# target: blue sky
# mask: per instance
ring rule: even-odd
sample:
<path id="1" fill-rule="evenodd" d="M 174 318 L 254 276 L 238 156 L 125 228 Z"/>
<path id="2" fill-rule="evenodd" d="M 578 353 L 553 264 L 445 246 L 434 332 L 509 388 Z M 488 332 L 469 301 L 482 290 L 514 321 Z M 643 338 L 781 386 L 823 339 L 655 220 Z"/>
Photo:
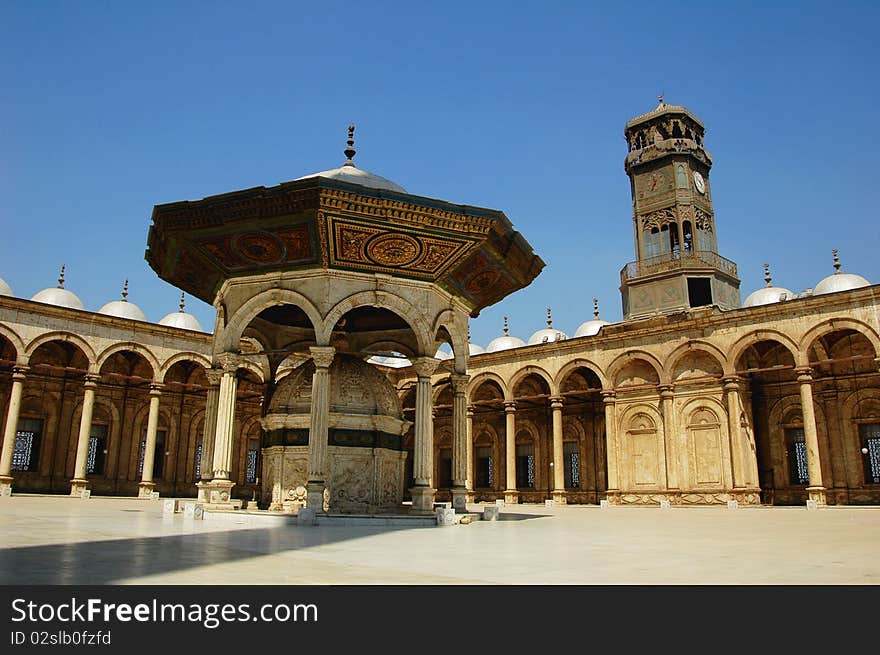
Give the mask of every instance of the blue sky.
<path id="1" fill-rule="evenodd" d="M 554 326 L 570 334 L 591 315 L 594 295 L 606 320 L 621 321 L 619 270 L 634 257 L 629 181 L 623 170 L 625 121 L 656 106 L 658 94 L 693 111 L 707 126 L 706 144 L 715 161 L 711 176 L 720 254 L 738 263 L 743 297 L 763 284 L 762 263 L 770 262 L 775 284 L 800 292 L 832 272 L 831 247 L 839 248 L 844 270 L 880 283 L 880 226 L 874 197 L 880 132 L 877 127 L 880 4 L 873 2 L 422 2 L 38 2 L 1 0 L 0 5 L 0 276 L 23 298 L 55 284 L 61 263 L 67 265 L 66 284 L 93 312 L 117 297 L 127 276 L 130 296 L 153 322 L 177 308 L 179 292 L 152 272 L 143 258 L 153 205 L 285 181 L 342 164 L 346 125 L 356 123 L 357 165 L 396 182 L 415 194 L 502 210 L 548 265 L 531 286 L 486 309 L 471 323 L 472 341 L 483 346 L 501 333 L 502 315 L 510 315 L 511 332 L 525 340 L 544 325 L 546 306 L 553 307 Z M 190 298 L 187 307 L 207 329 L 213 325 L 214 308 Z"/>

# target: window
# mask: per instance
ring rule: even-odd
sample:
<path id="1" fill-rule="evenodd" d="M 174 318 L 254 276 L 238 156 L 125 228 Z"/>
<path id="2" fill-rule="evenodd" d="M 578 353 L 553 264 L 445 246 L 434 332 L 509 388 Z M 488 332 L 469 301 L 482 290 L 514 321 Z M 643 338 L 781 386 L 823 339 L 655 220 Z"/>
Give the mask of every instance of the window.
<path id="1" fill-rule="evenodd" d="M 199 438 L 196 448 L 195 459 L 195 479 L 200 481 L 201 477 L 202 452 L 203 444 L 202 438 Z"/>
<path id="2" fill-rule="evenodd" d="M 687 277 L 689 307 L 693 308 L 712 304 L 711 282 L 709 278 L 695 277 Z"/>
<path id="3" fill-rule="evenodd" d="M 246 482 L 251 484 L 256 482 L 257 478 L 257 470 L 259 446 L 259 441 L 256 439 L 250 439 L 248 442 L 248 446 L 246 464 Z"/>
<path id="4" fill-rule="evenodd" d="M 565 442 L 563 448 L 564 486 L 570 489 L 575 489 L 580 487 L 579 467 L 579 457 L 578 444 L 575 442 Z"/>
<path id="5" fill-rule="evenodd" d="M 12 471 L 37 471 L 39 463 L 39 455 L 43 421 L 39 419 L 19 418 L 12 463 Z"/>
<path id="6" fill-rule="evenodd" d="M 156 443 L 154 451 L 153 479 L 159 479 L 163 476 L 166 431 L 162 430 L 157 430 L 156 437 Z M 142 478 L 144 461 L 146 446 L 146 431 L 144 431 L 140 446 L 138 470 L 138 476 Z"/>
<path id="7" fill-rule="evenodd" d="M 535 466 L 534 447 L 529 444 L 516 446 L 516 480 L 517 488 L 535 488 Z"/>
<path id="8" fill-rule="evenodd" d="M 803 428 L 785 428 L 786 451 L 788 459 L 790 482 L 791 485 L 805 485 L 809 484 L 808 468 L 807 462 L 805 438 Z"/>
<path id="9" fill-rule="evenodd" d="M 107 425 L 96 425 L 92 424 L 90 433 L 87 460 L 87 474 L 102 475 L 104 471 L 107 437 Z"/>
<path id="10" fill-rule="evenodd" d="M 494 488 L 494 476 L 492 455 L 492 451 L 491 447 L 478 447 L 476 450 L 476 470 L 475 475 L 477 488 Z"/>
<path id="11" fill-rule="evenodd" d="M 865 482 L 868 484 L 880 484 L 880 423 L 868 423 L 859 425 L 859 432 L 863 456 L 865 475 Z"/>

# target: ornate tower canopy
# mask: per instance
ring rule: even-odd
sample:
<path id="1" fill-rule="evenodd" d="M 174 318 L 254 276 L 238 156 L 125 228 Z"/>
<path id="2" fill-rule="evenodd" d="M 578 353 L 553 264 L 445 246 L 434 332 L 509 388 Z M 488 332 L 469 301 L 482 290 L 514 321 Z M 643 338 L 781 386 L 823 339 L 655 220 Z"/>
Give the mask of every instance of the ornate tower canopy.
<path id="1" fill-rule="evenodd" d="M 212 305 L 223 282 L 229 278 L 295 270 L 330 269 L 379 273 L 431 282 L 464 301 L 474 318 L 485 308 L 530 283 L 546 265 L 501 211 L 453 203 L 406 193 L 398 185 L 369 173 L 351 175 L 359 170 L 353 165 L 353 135 L 351 131 L 344 166 L 271 187 L 257 187 L 194 200 L 155 205 L 145 258 L 161 278 Z"/>
<path id="2" fill-rule="evenodd" d="M 624 167 L 631 180 L 636 260 L 626 265 L 621 272 L 621 289 L 625 320 L 713 305 L 725 310 L 739 307 L 739 281 L 735 264 L 719 255 L 709 180 L 712 159 L 704 145 L 705 127 L 697 117 L 683 106 L 667 104 L 660 95 L 658 107 L 627 122 L 624 131 L 628 146 Z"/>

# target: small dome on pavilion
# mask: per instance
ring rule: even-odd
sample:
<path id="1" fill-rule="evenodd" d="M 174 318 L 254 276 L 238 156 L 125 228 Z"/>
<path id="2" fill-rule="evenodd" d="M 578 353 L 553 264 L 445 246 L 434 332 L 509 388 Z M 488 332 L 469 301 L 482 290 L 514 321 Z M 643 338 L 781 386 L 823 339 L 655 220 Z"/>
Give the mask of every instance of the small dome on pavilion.
<path id="1" fill-rule="evenodd" d="M 147 320 L 141 309 L 137 305 L 127 301 L 128 289 L 128 280 L 126 279 L 124 283 L 121 296 L 121 300 L 111 301 L 100 308 L 98 313 L 123 318 L 143 321 Z"/>
<path id="2" fill-rule="evenodd" d="M 842 272 L 837 249 L 832 250 L 833 255 L 835 272 L 822 280 L 814 287 L 812 296 L 849 290 L 871 285 L 869 281 L 863 277 L 855 274 L 845 273 Z"/>
<path id="3" fill-rule="evenodd" d="M 165 315 L 159 322 L 160 325 L 195 331 L 204 332 L 204 331 L 197 319 L 191 314 L 184 312 L 185 304 L 183 292 L 179 304 L 179 311 Z"/>
<path id="4" fill-rule="evenodd" d="M 14 294 L 10 286 L 0 277 L 0 295 L 13 297 Z"/>
<path id="5" fill-rule="evenodd" d="M 44 289 L 33 296 L 31 300 L 47 304 L 81 310 L 85 310 L 83 304 L 77 295 L 63 287 L 65 266 L 62 264 L 57 287 Z"/>
<path id="6" fill-rule="evenodd" d="M 348 129 L 348 146 L 344 152 L 347 158 L 345 162 L 340 167 L 303 176 L 296 180 L 301 180 L 316 177 L 321 177 L 338 180 L 371 188 L 384 189 L 402 193 L 408 193 L 404 188 L 385 178 L 357 168 L 352 160 L 356 152 L 354 148 L 354 126 L 350 125 Z"/>
<path id="7" fill-rule="evenodd" d="M 531 345 L 559 341 L 567 339 L 567 335 L 563 332 L 552 327 L 552 319 L 551 310 L 548 306 L 547 311 L 547 327 L 537 331 L 529 339 L 527 345 Z"/>
<path id="8" fill-rule="evenodd" d="M 598 302 L 598 298 L 593 298 L 594 312 L 593 310 L 594 318 L 581 324 L 577 329 L 573 337 L 592 336 L 598 334 L 598 333 L 604 325 L 609 325 L 609 322 L 599 318 Z"/>
<path id="9" fill-rule="evenodd" d="M 745 300 L 742 305 L 744 307 L 751 307 L 770 304 L 796 298 L 797 294 L 786 288 L 771 285 L 772 280 L 769 270 L 769 264 L 764 264 L 765 278 L 765 287 L 759 289 L 751 293 Z"/>
<path id="10" fill-rule="evenodd" d="M 508 317 L 504 315 L 504 320 L 503 335 L 492 340 L 488 344 L 485 352 L 494 352 L 521 347 L 527 344 L 521 339 L 517 337 L 509 335 Z"/>

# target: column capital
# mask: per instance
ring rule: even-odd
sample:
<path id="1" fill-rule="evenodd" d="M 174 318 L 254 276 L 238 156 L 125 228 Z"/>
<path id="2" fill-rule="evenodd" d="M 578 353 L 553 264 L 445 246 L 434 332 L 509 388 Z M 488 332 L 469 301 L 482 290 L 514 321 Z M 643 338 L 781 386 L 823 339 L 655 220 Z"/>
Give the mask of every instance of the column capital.
<path id="1" fill-rule="evenodd" d="M 216 387 L 220 385 L 221 379 L 224 371 L 219 368 L 210 368 L 205 370 L 206 377 L 208 381 L 211 386 Z"/>
<path id="2" fill-rule="evenodd" d="M 440 361 L 430 356 L 424 356 L 411 359 L 413 369 L 419 378 L 429 378 L 434 372 Z"/>
<path id="3" fill-rule="evenodd" d="M 94 389 L 97 387 L 97 383 L 101 380 L 101 376 L 97 374 L 93 374 L 89 373 L 84 376 L 84 386 L 88 389 Z"/>
<path id="4" fill-rule="evenodd" d="M 658 387 L 659 395 L 661 399 L 670 399 L 674 397 L 674 386 L 671 384 L 659 384 Z"/>
<path id="5" fill-rule="evenodd" d="M 616 398 L 616 392 L 612 389 L 602 389 L 600 393 L 602 397 L 604 403 L 614 403 Z"/>
<path id="6" fill-rule="evenodd" d="M 469 417 L 473 417 L 475 412 L 475 405 L 471 404 L 468 404 L 466 410 L 466 415 Z"/>
<path id="7" fill-rule="evenodd" d="M 336 349 L 332 346 L 311 346 L 309 349 L 311 356 L 314 361 L 316 368 L 327 368 L 331 365 L 336 352 Z"/>
<path id="8" fill-rule="evenodd" d="M 516 412 L 516 401 L 504 401 L 504 409 L 506 414 L 512 414 Z"/>
<path id="9" fill-rule="evenodd" d="M 26 378 L 26 374 L 30 371 L 30 367 L 26 365 L 17 365 L 13 367 L 12 379 L 22 381 Z"/>
<path id="10" fill-rule="evenodd" d="M 723 386 L 724 390 L 729 391 L 738 391 L 742 380 L 739 376 L 734 375 L 732 376 L 725 376 L 722 378 Z"/>
<path id="11" fill-rule="evenodd" d="M 452 388 L 454 393 L 466 393 L 468 383 L 470 379 L 470 376 L 466 374 L 451 373 L 449 377 Z"/>
<path id="12" fill-rule="evenodd" d="M 800 366 L 802 367 L 797 367 L 793 370 L 797 376 L 798 381 L 802 383 L 807 382 L 811 382 L 813 379 L 813 369 L 808 366 Z"/>
<path id="13" fill-rule="evenodd" d="M 163 391 L 166 385 L 156 382 L 150 383 L 150 388 L 149 395 L 154 397 L 158 397 L 162 395 L 162 391 Z"/>
<path id="14" fill-rule="evenodd" d="M 549 399 L 551 409 L 562 409 L 564 404 L 564 400 L 562 396 L 551 396 Z"/>
<path id="15" fill-rule="evenodd" d="M 240 363 L 240 359 L 237 353 L 228 352 L 224 352 L 217 355 L 215 359 L 219 368 L 222 369 L 223 373 L 235 373 Z"/>

